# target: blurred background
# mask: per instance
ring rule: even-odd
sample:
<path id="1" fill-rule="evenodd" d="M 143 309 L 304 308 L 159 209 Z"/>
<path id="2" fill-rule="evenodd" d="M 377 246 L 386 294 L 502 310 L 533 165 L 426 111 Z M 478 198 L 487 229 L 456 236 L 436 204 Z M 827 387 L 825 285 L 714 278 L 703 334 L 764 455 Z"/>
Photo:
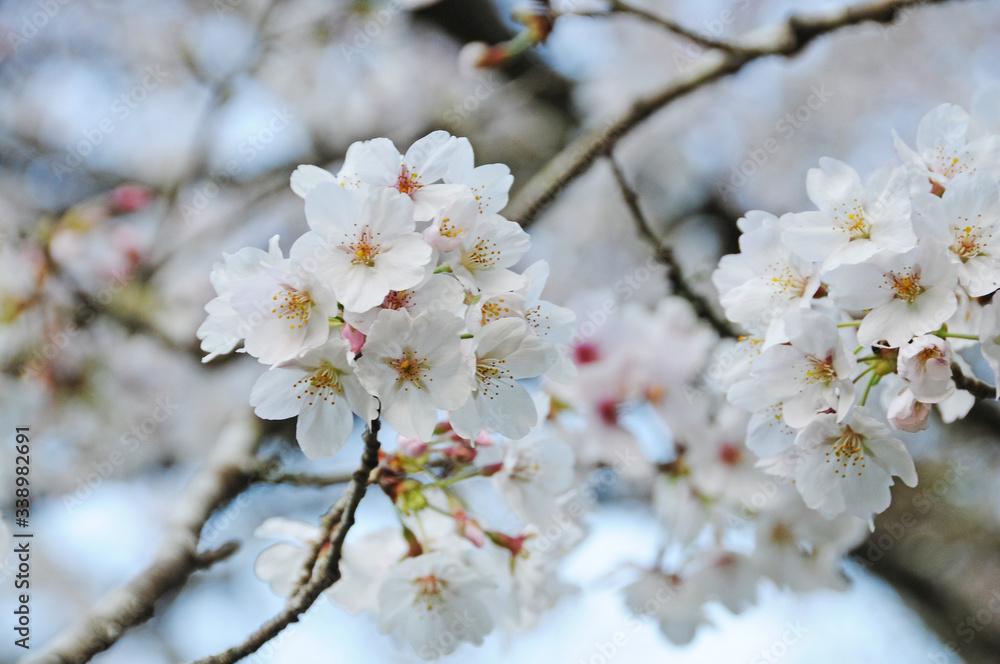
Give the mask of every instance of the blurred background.
<path id="1" fill-rule="evenodd" d="M 213 292 L 207 275 L 222 255 L 281 234 L 284 249 L 306 228 L 301 202 L 288 187 L 290 171 L 303 162 L 335 169 L 351 142 L 386 135 L 401 148 L 438 127 L 472 140 L 478 164 L 502 161 L 515 173 L 514 193 L 581 130 L 607 125 L 633 101 L 687 71 L 704 50 L 632 16 L 561 17 L 547 43 L 498 71 L 461 68 L 458 51 L 469 41 L 503 42 L 519 30 L 508 18 L 514 2 L 483 0 L 211 0 L 17 0 L 0 3 L 0 419 L 5 432 L 30 424 L 33 433 L 34 643 L 41 646 L 109 591 L 147 565 L 162 537 L 170 505 L 228 427 L 253 419 L 246 399 L 260 369 L 253 359 L 237 355 L 202 366 L 195 333 Z M 586 542 L 566 563 L 566 576 L 583 588 L 527 635 L 492 635 L 483 649 L 462 647 L 454 659 L 537 662 L 672 661 L 772 661 L 774 641 L 794 626 L 800 637 L 779 655 L 782 662 L 1000 662 L 1000 417 L 985 403 L 961 424 L 911 438 L 922 484 L 899 493 L 848 567 L 850 590 L 796 595 L 766 588 L 759 607 L 736 618 L 716 606 L 714 621 L 688 648 L 673 648 L 652 625 L 635 632 L 611 657 L 600 648 L 627 624 L 614 576 L 622 564 L 651 556 L 656 544 L 644 486 L 632 486 L 597 497 Z M 967 106 L 975 91 L 998 78 L 1000 2 L 955 2 L 906 11 L 891 25 L 862 25 L 822 38 L 794 59 L 768 58 L 674 103 L 624 138 L 616 153 L 652 221 L 674 247 L 688 278 L 704 289 L 720 255 L 736 251 L 736 220 L 748 208 L 782 213 L 807 208 L 804 173 L 825 155 L 849 162 L 863 177 L 893 156 L 892 130 L 911 144 L 921 116 L 940 102 Z M 253 558 L 267 544 L 250 536 L 264 518 L 278 514 L 313 520 L 339 495 L 339 489 L 260 486 L 212 518 L 203 534 L 207 546 L 238 538 L 246 543 L 235 557 L 193 578 L 186 589 L 96 662 L 175 662 L 216 652 L 242 639 L 282 604 L 252 573 Z M 525 264 L 544 257 L 552 266 L 546 297 L 560 304 L 631 274 L 652 256 L 630 219 L 608 168 L 599 162 L 560 195 L 532 226 L 533 249 Z M 322 602 L 261 662 L 420 661 L 377 633 L 374 623 Z M 708 36 L 732 37 L 801 12 L 823 11 L 843 2 L 763 0 L 645 1 L 642 5 Z M 264 449 L 291 467 L 305 466 L 286 430 L 264 430 Z M 0 512 L 11 515 L 14 451 L 0 446 Z M 374 499 L 362 503 L 357 536 L 392 521 L 392 511 Z M 667 292 L 666 279 L 652 278 L 629 297 L 652 305 Z M 10 616 L 14 596 L 8 570 L 0 592 L 0 614 Z M 359 450 L 350 448 L 320 469 L 349 469 Z M 3 638 L 0 661 L 15 661 L 24 653 Z M 600 10 L 602 2 L 562 2 L 565 10 Z M 892 528 L 907 514 L 918 521 L 901 536 Z"/>

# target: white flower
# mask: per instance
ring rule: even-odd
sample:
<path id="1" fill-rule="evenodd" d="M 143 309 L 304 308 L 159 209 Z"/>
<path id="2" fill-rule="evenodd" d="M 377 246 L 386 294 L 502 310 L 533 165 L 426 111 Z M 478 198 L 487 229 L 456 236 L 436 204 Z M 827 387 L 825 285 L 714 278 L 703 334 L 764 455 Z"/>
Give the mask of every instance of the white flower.
<path id="1" fill-rule="evenodd" d="M 503 318 L 513 317 L 524 319 L 539 338 L 559 349 L 569 343 L 576 331 L 576 316 L 572 310 L 541 299 L 541 293 L 548 277 L 549 266 L 545 261 L 537 261 L 521 272 L 527 283 L 518 291 L 492 295 L 484 294 L 467 308 L 466 321 L 471 331 Z M 549 377 L 567 383 L 575 374 L 575 366 L 570 358 L 560 354 L 553 367 L 546 372 Z"/>
<path id="2" fill-rule="evenodd" d="M 378 529 L 344 544 L 340 566 L 341 578 L 325 593 L 328 598 L 351 613 L 356 614 L 366 611 L 378 612 L 377 600 L 378 590 L 394 565 L 408 553 L 409 547 L 398 527 Z"/>
<path id="3" fill-rule="evenodd" d="M 727 393 L 727 399 L 733 404 L 741 407 L 753 413 L 748 425 L 745 443 L 750 450 L 760 457 L 768 457 L 782 452 L 793 445 L 797 432 L 788 425 L 783 416 L 783 402 L 774 400 L 759 388 L 755 379 L 749 378 L 733 384 Z"/>
<path id="4" fill-rule="evenodd" d="M 988 174 L 979 172 L 956 176 L 941 197 L 925 192 L 914 197 L 914 224 L 921 236 L 938 240 L 949 248 L 951 261 L 958 265 L 959 280 L 973 298 L 993 293 L 1000 285 L 1000 188 Z"/>
<path id="5" fill-rule="evenodd" d="M 414 318 L 424 311 L 433 311 L 460 315 L 463 309 L 465 293 L 460 283 L 451 275 L 430 273 L 423 282 L 411 288 L 390 291 L 379 305 L 362 313 L 349 312 L 345 311 L 344 318 L 347 323 L 363 333 L 367 333 L 381 311 L 386 309 L 405 310 Z"/>
<path id="6" fill-rule="evenodd" d="M 557 439 L 533 435 L 519 440 L 508 441 L 505 448 L 502 469 L 491 477 L 496 490 L 523 522 L 543 528 L 550 523 L 558 512 L 558 497 L 570 489 L 574 476 L 574 454 L 567 444 Z"/>
<path id="7" fill-rule="evenodd" d="M 659 570 L 644 570 L 640 578 L 623 589 L 626 605 L 632 614 L 638 616 L 648 616 L 655 619 L 661 632 L 672 642 L 677 645 L 685 645 L 692 640 L 699 626 L 709 622 L 703 611 L 703 606 L 706 600 L 701 584 L 694 583 L 675 574 L 668 574 Z"/>
<path id="8" fill-rule="evenodd" d="M 265 363 L 273 365 L 293 358 L 306 350 L 322 345 L 329 336 L 329 317 L 338 313 L 336 299 L 330 289 L 318 282 L 315 276 L 304 268 L 300 260 L 308 250 L 300 239 L 292 246 L 289 259 L 282 259 L 268 265 L 263 273 L 249 276 L 234 284 L 230 299 L 232 308 L 241 317 L 243 324 L 240 329 L 245 332 L 244 351 Z"/>
<path id="9" fill-rule="evenodd" d="M 917 191 L 929 191 L 947 187 L 952 179 L 959 174 L 983 170 L 996 180 L 1000 175 L 1000 136 L 986 135 L 969 141 L 968 133 L 971 117 L 963 108 L 950 104 L 942 104 L 925 115 L 918 126 L 916 141 L 916 150 L 911 149 L 893 132 L 895 147 L 900 160 L 913 172 L 914 186 Z"/>
<path id="10" fill-rule="evenodd" d="M 359 377 L 368 390 L 380 399 L 382 416 L 395 430 L 405 436 L 430 440 L 437 420 L 437 409 L 452 410 L 464 404 L 468 399 L 473 387 L 473 368 L 460 351 L 463 321 L 449 314 L 429 311 L 412 318 L 404 311 L 387 309 L 380 312 L 370 330 L 361 356 L 357 361 Z"/>
<path id="11" fill-rule="evenodd" d="M 385 190 L 366 193 L 350 191 L 331 183 L 321 183 L 308 192 L 305 202 L 305 213 L 312 233 L 306 233 L 299 241 L 314 259 L 316 275 L 336 290 L 339 299 L 347 311 L 362 312 L 378 305 L 392 291 L 413 287 L 424 279 L 426 266 L 432 257 L 432 250 L 414 230 L 410 201 Z"/>
<path id="12" fill-rule="evenodd" d="M 979 333 L 982 354 L 993 371 L 997 385 L 997 397 L 1000 398 L 1000 300 L 989 303 L 982 309 Z"/>
<path id="13" fill-rule="evenodd" d="M 493 618 L 484 601 L 491 597 L 486 592 L 496 587 L 495 582 L 457 556 L 446 551 L 435 551 L 411 558 L 407 558 L 392 567 L 378 592 L 379 630 L 383 633 L 398 632 L 424 660 L 430 660 L 452 653 L 462 641 L 480 645 L 493 628 Z"/>
<path id="14" fill-rule="evenodd" d="M 806 310 L 793 310 L 785 315 L 783 324 L 790 343 L 769 347 L 757 360 L 751 373 L 764 396 L 773 402 L 782 402 L 782 417 L 789 427 L 802 428 L 812 421 L 818 413 L 832 409 L 837 413 L 837 421 L 843 420 L 853 402 L 854 392 L 852 374 L 856 364 L 855 358 L 841 338 L 835 323 L 824 315 Z"/>
<path id="15" fill-rule="evenodd" d="M 916 238 L 911 227 L 909 185 L 903 169 L 889 164 L 877 170 L 865 187 L 856 172 L 848 165 L 831 158 L 821 158 L 819 169 L 810 169 L 807 176 L 807 190 L 810 198 L 819 208 L 820 212 L 803 212 L 787 216 L 788 225 L 781 235 L 782 241 L 794 252 L 806 260 L 822 262 L 825 270 L 847 263 L 857 263 L 870 257 L 880 250 L 904 251 L 916 245 Z"/>
<path id="16" fill-rule="evenodd" d="M 859 344 L 870 345 L 885 339 L 890 347 L 899 347 L 914 336 L 937 330 L 957 309 L 957 273 L 943 246 L 932 241 L 926 241 L 904 254 L 880 253 L 867 262 L 839 267 L 829 275 L 832 297 L 838 306 L 848 310 L 872 309 L 863 319 L 857 333 Z"/>
<path id="17" fill-rule="evenodd" d="M 911 389 L 905 387 L 899 394 L 890 401 L 887 410 L 886 417 L 891 426 L 897 429 L 913 433 L 927 429 L 929 425 L 928 419 L 930 414 L 931 408 L 929 404 L 917 400 Z"/>
<path id="18" fill-rule="evenodd" d="M 443 252 L 453 251 L 460 243 L 463 235 L 469 233 L 478 220 L 481 213 L 478 205 L 474 198 L 466 196 L 462 196 L 441 208 L 435 215 L 430 226 L 423 231 L 423 235 L 426 241 L 435 248 Z"/>
<path id="19" fill-rule="evenodd" d="M 253 533 L 257 538 L 276 538 L 289 539 L 294 542 L 280 542 L 261 551 L 254 564 L 254 573 L 262 581 L 268 583 L 272 591 L 283 598 L 289 596 L 295 588 L 296 584 L 303 574 L 305 563 L 309 555 L 309 549 L 318 539 L 321 533 L 317 526 L 301 521 L 280 517 L 272 517 L 265 520 Z"/>
<path id="20" fill-rule="evenodd" d="M 746 222 L 741 227 L 750 229 L 742 234 L 739 240 L 741 254 L 724 256 L 712 276 L 712 280 L 720 295 L 720 301 L 729 319 L 766 338 L 768 345 L 785 341 L 780 327 L 781 315 L 793 308 L 808 308 L 820 285 L 818 266 L 796 255 L 782 243 L 779 220 L 771 214 L 756 212 L 747 214 Z"/>
<path id="21" fill-rule="evenodd" d="M 900 346 L 897 359 L 897 373 L 908 385 L 914 397 L 923 403 L 938 403 L 952 396 L 955 390 L 951 367 L 952 352 L 947 340 L 933 335 L 923 335 L 913 339 L 910 343 Z"/>
<path id="22" fill-rule="evenodd" d="M 452 412 L 450 420 L 456 432 L 466 438 L 475 439 L 483 428 L 510 438 L 523 438 L 537 421 L 537 414 L 531 395 L 518 379 L 537 377 L 554 364 L 558 355 L 553 348 L 531 332 L 529 326 L 522 320 L 515 318 L 504 318 L 481 328 L 475 336 L 475 383 L 473 393 L 465 404 Z"/>
<path id="23" fill-rule="evenodd" d="M 796 441 L 800 456 L 795 476 L 796 485 L 807 505 L 829 518 L 846 511 L 867 521 L 873 514 L 883 512 L 890 504 L 890 487 L 893 483 L 892 476 L 898 476 L 907 486 L 916 486 L 917 476 L 912 459 L 901 441 L 890 437 L 888 428 L 870 416 L 867 408 L 859 406 L 854 408 L 846 422 L 838 423 L 834 415 L 820 415 L 801 431 Z"/>
<path id="24" fill-rule="evenodd" d="M 209 278 L 218 296 L 204 306 L 208 316 L 197 331 L 197 337 L 202 340 L 201 349 L 209 353 L 202 361 L 207 362 L 218 356 L 231 352 L 247 333 L 247 324 L 240 315 L 233 309 L 231 299 L 234 286 L 249 277 L 265 274 L 269 268 L 283 260 L 283 256 L 278 244 L 279 236 L 275 235 L 270 240 L 267 252 L 251 247 L 244 248 L 233 254 L 223 254 L 223 263 L 215 263 Z"/>
<path id="25" fill-rule="evenodd" d="M 316 459 L 335 454 L 345 443 L 353 428 L 353 412 L 368 422 L 376 416 L 376 404 L 372 396 L 365 391 L 355 374 L 353 365 L 348 356 L 350 346 L 342 338 L 332 338 L 324 345 L 267 372 L 258 379 L 251 392 L 250 402 L 259 418 L 275 420 L 286 419 L 297 415 L 296 438 L 307 458 Z"/>
<path id="26" fill-rule="evenodd" d="M 442 258 L 465 288 L 477 293 L 481 291 L 492 293 L 517 290 L 525 284 L 524 278 L 509 269 L 526 253 L 530 246 L 530 238 L 520 225 L 495 214 L 487 213 L 481 215 L 459 235 L 459 244 Z"/>
<path id="27" fill-rule="evenodd" d="M 444 177 L 444 182 L 466 185 L 471 193 L 479 212 L 499 212 L 507 205 L 509 191 L 514 179 L 508 166 L 504 164 L 490 164 L 474 167 L 474 156 L 471 144 L 467 138 L 458 138 L 454 153 L 451 158 L 448 170 Z"/>
<path id="28" fill-rule="evenodd" d="M 435 131 L 412 144 L 405 155 L 401 155 L 392 142 L 386 138 L 378 138 L 363 142 L 356 149 L 353 144 L 345 156 L 345 162 L 338 176 L 338 181 L 348 187 L 365 185 L 378 189 L 388 189 L 407 196 L 413 200 L 412 216 L 414 220 L 430 220 L 444 205 L 469 191 L 465 185 L 437 183 L 449 172 L 459 144 L 457 139 L 444 131 Z"/>

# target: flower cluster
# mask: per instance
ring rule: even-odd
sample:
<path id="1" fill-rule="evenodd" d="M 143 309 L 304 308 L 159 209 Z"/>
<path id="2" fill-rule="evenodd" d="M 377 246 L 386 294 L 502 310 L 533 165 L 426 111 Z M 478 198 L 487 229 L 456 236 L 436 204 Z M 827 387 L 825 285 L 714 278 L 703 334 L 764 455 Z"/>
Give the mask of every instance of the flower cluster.
<path id="1" fill-rule="evenodd" d="M 631 561 L 633 581 L 624 588 L 624 603 L 636 617 L 652 619 L 667 638 L 678 644 L 690 643 L 701 626 L 711 621 L 705 605 L 717 601 L 736 614 L 754 605 L 761 580 L 798 591 L 846 587 L 840 561 L 866 534 L 865 522 L 847 513 L 830 520 L 806 506 L 787 478 L 769 476 L 744 444 L 751 415 L 708 388 L 708 383 L 731 365 L 738 351 L 727 341 L 720 342 L 708 326 L 698 320 L 689 304 L 678 298 L 666 298 L 652 311 L 635 302 L 627 303 L 592 334 L 572 341 L 573 356 L 578 365 L 578 380 L 567 386 L 549 383 L 553 406 L 552 429 L 574 449 L 580 473 L 606 467 L 615 470 L 620 484 L 602 484 L 600 494 L 623 492 L 648 499 L 660 528 L 661 544 L 651 565 L 648 559 Z M 581 320 L 591 311 L 608 311 L 609 292 L 578 301 Z M 607 476 L 597 473 L 591 483 Z"/>
<path id="2" fill-rule="evenodd" d="M 573 481 L 573 454 L 563 442 L 531 434 L 502 448 L 488 435 L 482 433 L 473 444 L 442 423 L 429 441 L 400 437 L 395 453 L 383 454 L 374 475 L 380 488 L 392 499 L 401 527 L 379 529 L 344 545 L 340 579 L 326 593 L 327 598 L 353 613 L 369 612 L 377 617 L 381 632 L 396 634 L 427 661 L 451 653 L 464 642 L 478 645 L 498 625 L 511 629 L 530 626 L 571 588 L 559 580 L 555 568 L 560 559 L 581 539 L 582 531 L 574 519 L 564 520 L 556 530 L 546 526 Z M 255 573 L 279 595 L 292 595 L 311 548 L 317 544 L 321 531 L 311 524 L 274 517 L 258 527 L 257 536 L 290 540 L 267 547 L 256 560 Z M 517 530 L 487 526 L 487 519 L 474 513 L 475 483 L 489 477 L 495 491 L 512 509 L 523 525 Z"/>
<path id="3" fill-rule="evenodd" d="M 540 262 L 519 273 L 511 269 L 529 248 L 529 237 L 519 226 L 496 213 L 505 205 L 513 176 L 500 163 L 476 167 L 469 141 L 438 130 L 416 142 L 402 155 L 387 138 L 352 144 L 337 175 L 314 166 L 300 166 L 291 177 L 291 188 L 303 199 L 309 231 L 295 241 L 285 258 L 274 236 L 267 251 L 246 247 L 215 265 L 211 277 L 218 296 L 205 307 L 209 315 L 198 331 L 207 360 L 238 347 L 271 367 L 253 386 L 250 399 L 258 416 L 267 419 L 297 418 L 297 440 L 311 459 L 336 454 L 352 431 L 354 413 L 367 422 L 379 415 L 400 434 L 425 441 L 432 437 L 439 410 L 448 411 L 455 431 L 473 441 L 482 430 L 521 439 L 538 420 L 535 406 L 521 380 L 545 375 L 566 376 L 567 366 L 558 349 L 574 332 L 571 312 L 538 298 L 547 277 L 547 266 Z"/>
<path id="4" fill-rule="evenodd" d="M 915 149 L 895 137 L 898 163 L 886 163 L 864 182 L 849 165 L 826 157 L 807 174 L 806 189 L 817 210 L 776 216 L 755 210 L 739 221 L 741 253 L 724 257 L 712 278 L 728 318 L 744 326 L 749 334 L 741 342 L 743 354 L 728 384 L 728 399 L 752 412 L 746 443 L 773 473 L 793 478 L 807 505 L 830 518 L 845 511 L 865 519 L 888 508 L 894 475 L 912 487 L 918 479 L 909 453 L 867 402 L 870 390 L 882 381 L 887 423 L 900 430 L 917 431 L 927 427 L 931 404 L 937 404 L 946 422 L 965 415 L 974 403 L 972 395 L 956 387 L 955 370 L 971 376 L 971 369 L 957 352 L 981 344 L 981 353 L 996 371 L 1000 354 L 998 304 L 989 302 L 1000 282 L 1000 86 L 990 87 L 976 96 L 971 111 L 946 103 L 927 114 L 919 124 Z"/>

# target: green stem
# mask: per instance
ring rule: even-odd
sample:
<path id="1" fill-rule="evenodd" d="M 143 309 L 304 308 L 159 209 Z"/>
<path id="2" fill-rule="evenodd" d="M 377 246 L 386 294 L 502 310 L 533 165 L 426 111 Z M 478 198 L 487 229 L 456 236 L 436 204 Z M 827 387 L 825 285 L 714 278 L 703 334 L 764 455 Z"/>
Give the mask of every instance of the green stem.
<path id="1" fill-rule="evenodd" d="M 444 488 L 460 481 L 471 478 L 482 476 L 480 470 L 462 475 L 458 475 L 443 479 L 433 483 L 424 485 L 422 488 L 423 490 L 433 488 Z"/>
<path id="2" fill-rule="evenodd" d="M 874 370 L 874 366 L 869 366 L 869 367 L 856 377 L 852 382 L 856 382 L 862 378 L 865 375 L 870 372 Z"/>
<path id="3" fill-rule="evenodd" d="M 466 333 L 466 334 L 459 335 L 461 339 L 470 339 L 474 337 L 474 335 L 470 333 Z"/>
<path id="4" fill-rule="evenodd" d="M 853 321 L 849 322 L 837 324 L 837 328 L 854 327 L 860 326 L 861 321 Z"/>
<path id="5" fill-rule="evenodd" d="M 873 374 L 866 387 L 861 399 L 859 403 L 860 406 L 864 406 L 866 402 L 871 387 L 879 382 L 881 376 L 877 374 Z"/>
<path id="6" fill-rule="evenodd" d="M 976 335 L 959 334 L 955 333 L 941 332 L 936 332 L 933 334 L 942 338 L 954 338 L 970 340 L 979 341 L 979 337 Z"/>

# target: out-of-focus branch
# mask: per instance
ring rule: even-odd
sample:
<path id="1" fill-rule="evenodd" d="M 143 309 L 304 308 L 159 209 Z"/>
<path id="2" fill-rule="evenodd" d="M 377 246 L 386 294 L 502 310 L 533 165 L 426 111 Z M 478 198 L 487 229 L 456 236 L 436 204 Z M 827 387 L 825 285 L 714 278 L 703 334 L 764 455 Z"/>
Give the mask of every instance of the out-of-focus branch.
<path id="1" fill-rule="evenodd" d="M 608 12 L 593 12 L 567 13 L 568 16 L 579 16 L 600 17 L 612 14 L 625 14 L 632 15 L 684 38 L 701 47 L 735 52 L 748 50 L 734 43 L 714 39 L 699 34 L 668 18 L 660 16 L 621 0 L 612 0 Z"/>
<path id="2" fill-rule="evenodd" d="M 737 40 L 738 50 L 712 50 L 692 66 L 692 70 L 653 94 L 637 100 L 624 115 L 584 134 L 567 146 L 521 189 L 506 209 L 505 215 L 527 227 L 562 189 L 586 171 L 597 158 L 606 153 L 624 136 L 659 110 L 676 100 L 715 81 L 738 72 L 751 62 L 767 56 L 790 57 L 798 53 L 815 39 L 843 28 L 865 22 L 891 23 L 901 10 L 924 4 L 941 4 L 952 0 L 883 0 L 865 5 L 846 7 L 838 11 L 806 16 L 791 16 L 786 21 L 756 32 L 760 38 Z"/>
<path id="3" fill-rule="evenodd" d="M 289 625 L 297 621 L 312 606 L 322 593 L 335 583 L 341 577 L 340 564 L 345 539 L 355 520 L 355 512 L 366 491 L 370 476 L 378 464 L 380 419 L 376 419 L 370 423 L 364 437 L 365 447 L 361 462 L 343 496 L 331 509 L 324 518 L 324 529 L 312 552 L 315 563 L 308 581 L 290 597 L 282 611 L 265 623 L 242 643 L 220 654 L 198 660 L 195 664 L 232 664 L 255 652 Z"/>
<path id="4" fill-rule="evenodd" d="M 270 484 L 282 484 L 294 486 L 301 486 L 324 487 L 348 483 L 354 475 L 348 474 L 319 475 L 304 473 L 288 473 L 280 472 L 262 472 L 255 481 Z"/>
<path id="5" fill-rule="evenodd" d="M 651 246 L 658 261 L 664 265 L 674 294 L 686 300 L 698 316 L 710 324 L 721 337 L 737 337 L 737 333 L 728 321 L 718 315 L 708 300 L 691 288 L 674 256 L 672 248 L 657 237 L 642 210 L 635 190 L 628 184 L 620 167 L 613 156 L 609 152 L 608 160 L 624 201 L 629 209 L 640 234 Z"/>
<path id="6" fill-rule="evenodd" d="M 229 542 L 214 550 L 199 553 L 198 548 L 201 530 L 214 511 L 247 489 L 255 466 L 254 458 L 261 439 L 255 423 L 241 421 L 234 423 L 224 432 L 213 455 L 191 481 L 171 514 L 166 539 L 161 545 L 152 564 L 125 585 L 105 596 L 81 622 L 58 637 L 39 654 L 26 660 L 24 664 L 82 664 L 113 645 L 126 630 L 147 620 L 153 615 L 155 603 L 166 594 L 183 586 L 192 574 L 232 555 L 238 548 L 237 542 Z"/>
<path id="7" fill-rule="evenodd" d="M 953 378 L 957 388 L 969 392 L 978 398 L 989 399 L 995 399 L 997 396 L 997 388 L 972 376 L 966 376 L 963 372 L 960 366 L 956 363 L 952 363 L 951 367 Z"/>

